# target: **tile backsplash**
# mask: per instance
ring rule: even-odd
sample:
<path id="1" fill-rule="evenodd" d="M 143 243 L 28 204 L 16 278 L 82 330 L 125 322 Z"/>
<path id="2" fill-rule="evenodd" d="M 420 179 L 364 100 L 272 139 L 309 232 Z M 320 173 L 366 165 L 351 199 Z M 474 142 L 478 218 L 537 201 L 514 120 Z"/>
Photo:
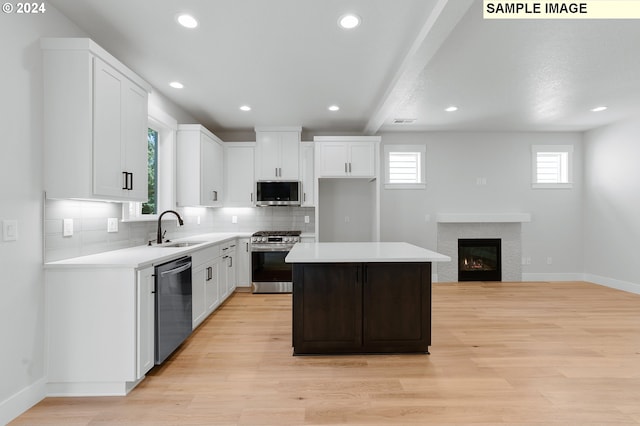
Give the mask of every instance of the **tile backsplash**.
<path id="1" fill-rule="evenodd" d="M 157 231 L 157 220 L 147 221 L 132 221 L 122 222 L 122 203 L 64 200 L 46 200 L 44 219 L 44 259 L 48 262 L 146 244 L 150 240 L 155 240 Z M 169 239 L 181 238 L 209 232 L 254 232 L 260 230 L 300 230 L 304 233 L 315 233 L 315 208 L 304 207 L 262 207 L 258 208 L 176 208 L 186 224 L 178 228 L 175 216 L 168 214 L 163 217 L 162 227 Z M 64 236 L 63 219 L 71 219 L 73 223 L 73 235 Z M 107 232 L 108 218 L 118 218 L 118 232 Z M 309 223 L 305 223 L 305 216 L 308 216 Z"/>

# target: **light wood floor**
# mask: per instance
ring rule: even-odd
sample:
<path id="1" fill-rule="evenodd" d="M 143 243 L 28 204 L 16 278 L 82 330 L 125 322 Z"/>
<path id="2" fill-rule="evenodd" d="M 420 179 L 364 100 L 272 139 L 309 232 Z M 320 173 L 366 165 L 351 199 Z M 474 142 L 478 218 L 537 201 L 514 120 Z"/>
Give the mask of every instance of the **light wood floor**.
<path id="1" fill-rule="evenodd" d="M 582 282 L 562 283 L 468 283 L 434 284 L 431 355 L 348 356 L 291 357 L 291 296 L 236 293 L 223 307 L 211 316 L 164 366 L 155 369 L 126 397 L 76 398 L 47 398 L 12 423 L 16 425 L 225 425 L 436 424 L 565 424 L 577 425 L 640 424 L 640 296 Z"/>

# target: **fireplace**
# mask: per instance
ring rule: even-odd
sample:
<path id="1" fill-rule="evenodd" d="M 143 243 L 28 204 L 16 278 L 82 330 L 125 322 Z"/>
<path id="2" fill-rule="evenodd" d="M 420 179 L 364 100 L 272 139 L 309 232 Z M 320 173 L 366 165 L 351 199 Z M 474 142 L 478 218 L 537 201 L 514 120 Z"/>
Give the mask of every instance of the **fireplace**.
<path id="1" fill-rule="evenodd" d="M 502 281 L 501 253 L 501 239 L 458 239 L 458 281 Z"/>

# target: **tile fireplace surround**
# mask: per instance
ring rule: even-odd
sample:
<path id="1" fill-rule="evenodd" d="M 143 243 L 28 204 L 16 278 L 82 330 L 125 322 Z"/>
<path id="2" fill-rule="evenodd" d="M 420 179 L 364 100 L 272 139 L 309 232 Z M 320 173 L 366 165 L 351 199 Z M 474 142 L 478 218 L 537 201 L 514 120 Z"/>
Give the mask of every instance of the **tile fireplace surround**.
<path id="1" fill-rule="evenodd" d="M 438 265 L 438 282 L 453 282 L 458 281 L 458 238 L 501 238 L 502 250 L 502 281 L 522 281 L 521 250 L 521 222 L 530 222 L 531 218 L 528 213 L 517 213 L 513 214 L 483 214 L 475 215 L 453 214 L 438 214 L 437 241 L 437 251 L 451 257 L 451 262 L 446 262 Z"/>

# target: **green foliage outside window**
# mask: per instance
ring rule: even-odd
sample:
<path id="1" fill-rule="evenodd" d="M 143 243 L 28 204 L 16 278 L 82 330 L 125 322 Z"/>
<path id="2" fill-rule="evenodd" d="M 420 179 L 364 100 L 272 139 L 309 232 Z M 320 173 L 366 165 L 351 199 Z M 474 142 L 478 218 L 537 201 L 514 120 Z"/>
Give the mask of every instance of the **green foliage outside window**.
<path id="1" fill-rule="evenodd" d="M 148 134 L 147 138 L 148 146 L 148 202 L 142 204 L 142 214 L 157 214 L 157 191 L 158 151 L 158 131 L 148 128 Z"/>

